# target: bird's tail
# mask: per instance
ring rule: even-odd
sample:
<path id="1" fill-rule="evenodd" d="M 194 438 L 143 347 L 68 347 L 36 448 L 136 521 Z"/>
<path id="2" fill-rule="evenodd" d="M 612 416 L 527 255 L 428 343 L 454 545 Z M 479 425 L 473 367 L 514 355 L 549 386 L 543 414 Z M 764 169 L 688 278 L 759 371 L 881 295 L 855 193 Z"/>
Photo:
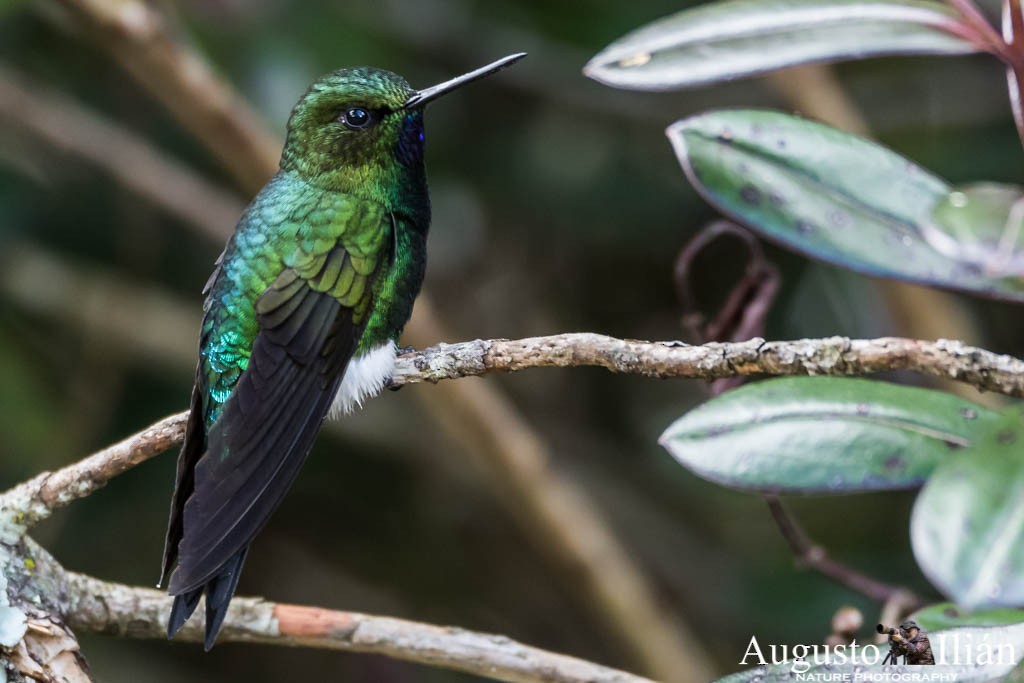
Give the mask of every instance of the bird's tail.
<path id="1" fill-rule="evenodd" d="M 168 638 L 172 638 L 188 620 L 196 608 L 201 597 L 205 592 L 206 618 L 204 649 L 209 652 L 214 644 L 218 633 L 225 619 L 228 607 L 235 592 L 248 550 L 247 545 L 233 556 L 209 582 L 194 589 L 175 596 L 168 622 Z"/>

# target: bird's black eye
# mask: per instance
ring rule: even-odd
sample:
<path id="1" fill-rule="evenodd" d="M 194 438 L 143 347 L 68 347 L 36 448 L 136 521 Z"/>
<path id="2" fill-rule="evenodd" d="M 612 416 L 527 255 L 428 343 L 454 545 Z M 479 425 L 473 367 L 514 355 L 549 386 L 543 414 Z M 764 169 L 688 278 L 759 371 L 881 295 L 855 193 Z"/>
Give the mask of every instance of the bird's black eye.
<path id="1" fill-rule="evenodd" d="M 341 119 L 345 126 L 351 129 L 358 129 L 367 127 L 370 123 L 372 119 L 370 112 L 366 109 L 360 107 L 348 108 L 342 115 Z"/>

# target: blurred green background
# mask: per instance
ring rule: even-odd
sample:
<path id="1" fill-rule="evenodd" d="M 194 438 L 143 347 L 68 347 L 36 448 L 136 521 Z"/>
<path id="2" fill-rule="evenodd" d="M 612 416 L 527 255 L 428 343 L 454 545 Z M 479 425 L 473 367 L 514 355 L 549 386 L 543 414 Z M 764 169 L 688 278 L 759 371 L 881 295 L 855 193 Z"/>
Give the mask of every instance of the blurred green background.
<path id="1" fill-rule="evenodd" d="M 683 338 L 671 269 L 678 250 L 715 215 L 688 186 L 662 132 L 667 123 L 721 105 L 793 108 L 766 78 L 684 93 L 651 94 L 618 92 L 584 79 L 579 70 L 591 55 L 627 31 L 692 3 L 651 0 L 643 3 L 408 0 L 362 3 L 321 0 L 184 0 L 158 3 L 184 37 L 209 58 L 280 133 L 295 100 L 317 75 L 341 66 L 368 64 L 395 70 L 422 87 L 516 50 L 531 53 L 523 64 L 434 105 L 428 115 L 428 165 L 435 208 L 427 285 L 455 340 L 589 331 L 642 339 Z M 0 120 L 0 488 L 81 457 L 187 405 L 203 284 L 220 247 L 83 162 L 42 143 L 13 120 Z M 322 437 L 293 492 L 254 546 L 239 591 L 279 600 L 390 615 L 499 633 L 541 647 L 640 672 L 636 661 L 596 614 L 570 572 L 544 558 L 492 489 L 411 395 L 433 387 L 417 386 L 384 395 Z M 820 643 L 838 606 L 854 603 L 873 625 L 879 606 L 796 566 L 760 498 L 724 490 L 684 472 L 655 442 L 663 427 L 708 396 L 703 384 L 611 375 L 596 369 L 538 370 L 482 379 L 503 389 L 552 448 L 558 473 L 587 490 L 666 608 L 693 624 L 722 673 L 734 670 L 753 633 L 764 643 Z M 889 59 L 839 66 L 835 71 L 879 139 L 951 181 L 990 180 L 1024 183 L 1020 146 L 1010 117 L 1002 69 L 991 58 Z M 0 3 L 0 60 L 38 83 L 57 89 L 153 143 L 220 187 L 233 182 L 200 145 L 89 41 L 54 29 L 47 4 Z M 457 681 L 470 677 L 371 656 L 224 644 L 207 655 L 191 644 L 128 641 L 86 635 L 82 645 L 100 681 Z M 35 536 L 71 570 L 149 587 L 157 578 L 175 459 L 168 452 L 55 516 Z M 779 339 L 838 334 L 865 337 L 908 333 L 877 281 L 767 248 L 785 278 L 765 334 Z M 937 599 L 915 566 L 906 534 L 911 494 L 792 500 L 792 508 L 838 559 Z M 1024 356 L 1024 335 L 1014 306 L 950 296 L 951 307 L 922 311 L 937 332 L 998 351 Z M 743 267 L 736 252 L 718 248 L 701 263 L 700 282 L 710 304 L 724 296 L 723 283 Z M 73 314 L 81 303 L 123 319 L 116 333 Z M 954 325 L 953 309 L 968 310 L 971 326 Z M 164 322 L 155 329 L 137 315 L 143 308 Z"/>

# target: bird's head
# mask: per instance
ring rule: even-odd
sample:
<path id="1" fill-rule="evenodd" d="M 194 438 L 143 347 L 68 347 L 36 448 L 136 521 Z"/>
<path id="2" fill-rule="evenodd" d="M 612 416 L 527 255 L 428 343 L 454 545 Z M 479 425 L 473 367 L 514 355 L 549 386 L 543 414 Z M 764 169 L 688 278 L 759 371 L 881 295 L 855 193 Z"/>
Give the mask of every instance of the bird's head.
<path id="1" fill-rule="evenodd" d="M 390 205 L 411 184 L 423 185 L 424 107 L 431 101 L 463 85 L 496 72 L 525 56 L 521 53 L 504 58 L 484 67 L 427 89 L 416 90 L 402 77 L 389 71 L 366 67 L 341 69 L 326 75 L 315 82 L 297 103 L 291 115 L 281 165 L 283 170 L 296 172 L 308 182 L 324 188 L 353 193 Z"/>

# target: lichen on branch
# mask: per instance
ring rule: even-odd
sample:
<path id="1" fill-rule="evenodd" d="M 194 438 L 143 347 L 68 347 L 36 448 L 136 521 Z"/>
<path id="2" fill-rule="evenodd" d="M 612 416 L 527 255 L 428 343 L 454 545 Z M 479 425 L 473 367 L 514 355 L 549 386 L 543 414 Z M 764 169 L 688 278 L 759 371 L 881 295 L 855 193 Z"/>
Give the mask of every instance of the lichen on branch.
<path id="1" fill-rule="evenodd" d="M 659 378 L 715 379 L 752 375 L 863 375 L 900 369 L 956 380 L 1011 396 L 1024 396 L 1024 361 L 945 339 L 933 342 L 899 338 L 856 340 L 839 337 L 772 342 L 757 338 L 746 342 L 690 345 L 672 341 L 656 342 L 617 339 L 588 332 L 513 340 L 482 340 L 439 345 L 400 356 L 391 385 L 397 386 L 543 367 L 597 366 L 616 372 Z M 122 441 L 55 472 L 45 472 L 0 494 L 0 637 L 0 657 L 19 675 L 45 680 L 89 681 L 89 673 L 71 629 L 148 638 L 162 637 L 168 597 L 156 591 L 122 585 L 68 572 L 25 534 L 55 509 L 95 492 L 114 477 L 181 442 L 188 413 L 182 412 L 165 418 Z M 502 637 L 390 618 L 273 603 L 255 597 L 234 601 L 221 639 L 376 653 L 509 681 L 612 681 L 642 683 L 645 679 L 577 659 L 532 648 Z M 193 623 L 182 632 L 185 639 L 200 638 L 201 623 Z"/>

